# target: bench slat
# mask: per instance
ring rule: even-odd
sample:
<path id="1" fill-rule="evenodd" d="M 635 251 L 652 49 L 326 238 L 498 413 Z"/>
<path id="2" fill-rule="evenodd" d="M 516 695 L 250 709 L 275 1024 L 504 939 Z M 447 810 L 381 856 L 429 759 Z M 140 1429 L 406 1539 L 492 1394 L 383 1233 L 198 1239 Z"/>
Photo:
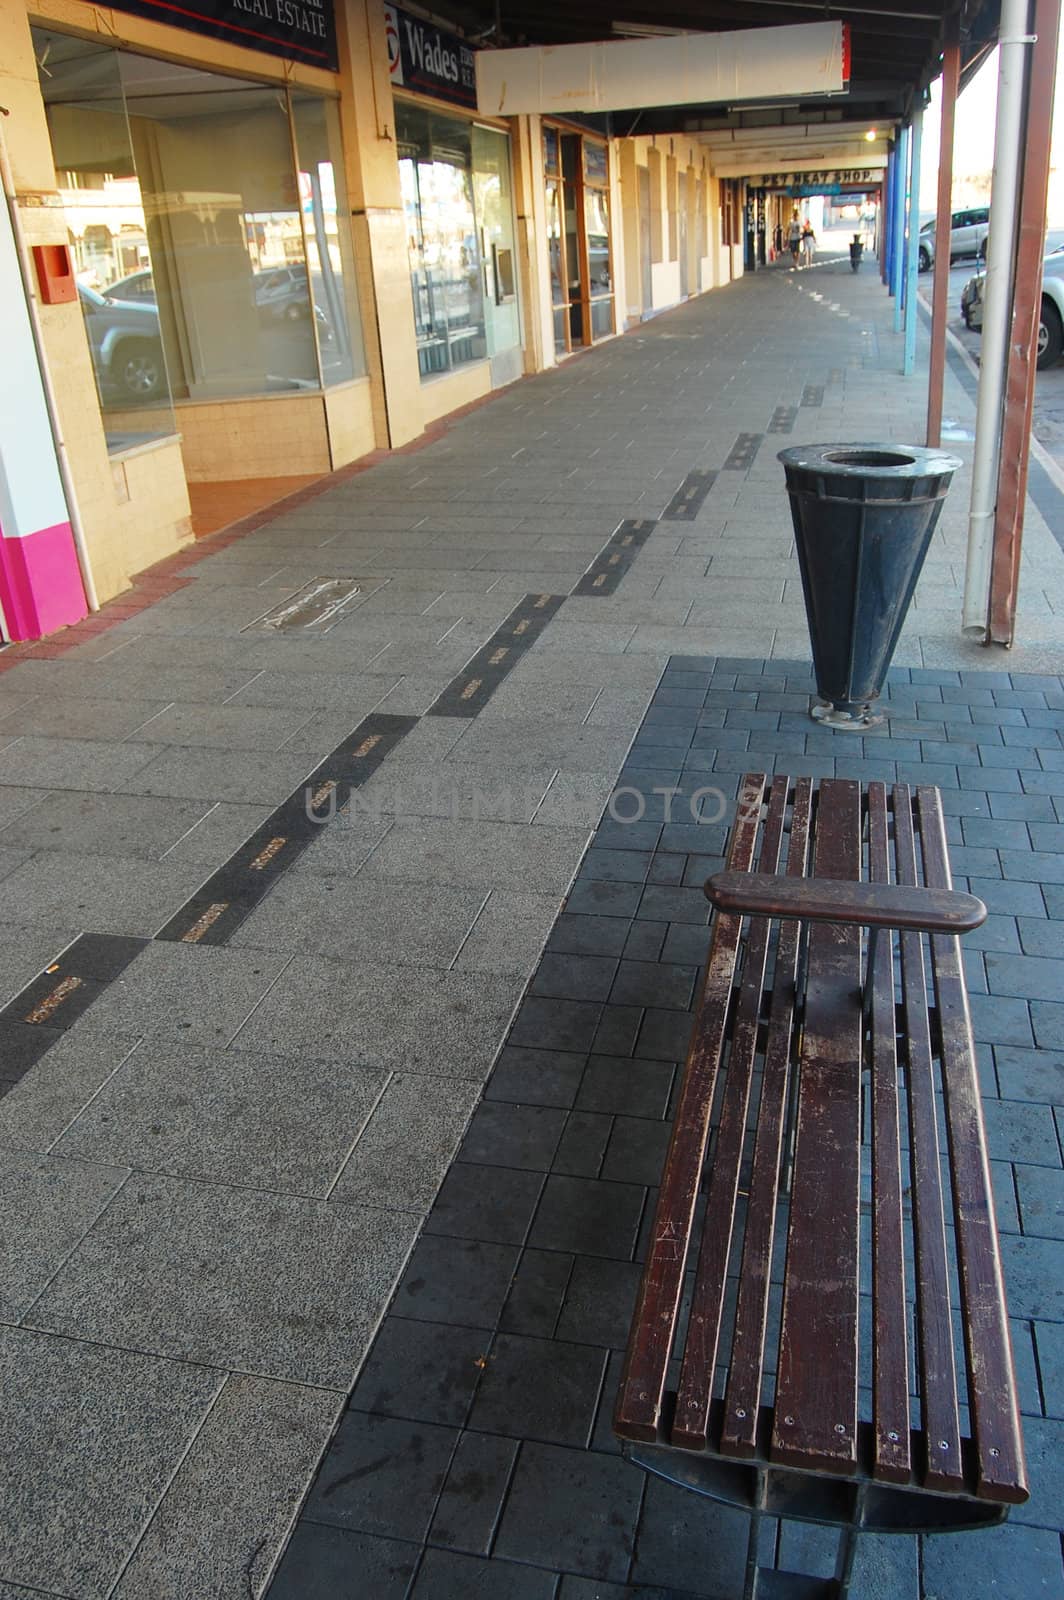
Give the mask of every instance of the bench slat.
<path id="1" fill-rule="evenodd" d="M 720 915 L 715 918 L 697 1017 L 688 1054 L 647 1257 L 614 1417 L 614 1430 L 622 1436 L 650 1442 L 657 1438 L 665 1379 L 678 1314 L 693 1217 L 705 1155 L 716 1077 L 721 1057 L 743 922 L 740 916 Z M 727 865 L 737 870 L 748 870 L 753 861 L 766 782 L 763 774 L 747 774 L 740 785 Z"/>
<path id="2" fill-rule="evenodd" d="M 719 1345 L 725 1287 L 735 1223 L 735 1216 L 772 922 L 767 918 L 754 918 L 748 923 L 745 955 L 723 1089 L 721 1110 L 707 1192 L 706 1211 L 672 1433 L 672 1442 L 687 1449 L 704 1449 Z M 776 777 L 771 785 L 757 872 L 775 874 L 779 864 L 789 788 L 786 777 Z"/>
<path id="3" fill-rule="evenodd" d="M 929 1488 L 955 1492 L 963 1483 L 944 1202 L 923 940 L 919 934 L 903 932 L 900 936 L 905 1049 L 908 1096 L 911 1184 L 916 1280 L 917 1343 L 923 1427 L 927 1456 L 924 1480 Z M 900 883 L 918 883 L 911 791 L 906 785 L 893 786 L 896 872 Z"/>
<path id="4" fill-rule="evenodd" d="M 893 941 L 889 934 L 878 940 L 873 971 L 865 977 L 871 991 L 872 1211 L 873 1304 L 873 1404 L 874 1440 L 873 1476 L 884 1481 L 907 1482 L 911 1468 L 907 1321 L 893 957 Z M 876 886 L 890 882 L 889 822 L 886 786 L 880 782 L 868 783 L 869 877 Z"/>
<path id="5" fill-rule="evenodd" d="M 817 922 L 810 926 L 804 1031 L 800 1060 L 794 1160 L 777 1384 L 772 1436 L 772 1459 L 786 1464 L 839 1473 L 852 1474 L 857 1466 L 858 1284 L 860 1180 L 860 1092 L 862 1017 L 854 996 L 861 984 L 861 934 L 859 928 Z M 835 879 L 857 879 L 861 862 L 861 793 L 859 783 L 826 779 L 820 785 L 815 832 L 814 874 Z M 822 1359 L 827 1346 L 832 1359 Z"/>
<path id="6" fill-rule="evenodd" d="M 756 1432 L 761 1391 L 770 1284 L 794 1023 L 795 990 L 802 925 L 791 919 L 780 924 L 764 1060 L 761 1097 L 752 1164 L 743 1250 L 721 1438 L 721 1452 L 748 1458 L 757 1452 Z M 798 877 L 806 872 L 811 815 L 812 779 L 800 778 L 795 785 L 787 864 L 787 874 Z"/>
<path id="7" fill-rule="evenodd" d="M 949 935 L 932 938 L 932 967 L 941 1034 L 942 1075 L 951 1163 L 952 1187 L 968 1372 L 968 1395 L 977 1460 L 977 1492 L 981 1497 L 1023 1503 L 1028 1489 L 990 1177 L 965 982 L 958 939 Z M 921 786 L 916 793 L 926 881 L 936 886 L 951 887 L 943 818 L 937 790 Z"/>

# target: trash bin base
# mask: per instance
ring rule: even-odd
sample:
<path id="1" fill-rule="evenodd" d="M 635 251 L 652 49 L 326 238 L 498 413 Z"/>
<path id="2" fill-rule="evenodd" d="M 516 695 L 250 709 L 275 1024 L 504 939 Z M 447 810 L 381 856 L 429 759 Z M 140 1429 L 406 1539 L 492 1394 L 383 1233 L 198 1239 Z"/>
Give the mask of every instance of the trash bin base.
<path id="1" fill-rule="evenodd" d="M 859 733 L 883 723 L 885 715 L 873 711 L 870 705 L 856 706 L 851 709 L 846 709 L 824 700 L 814 700 L 810 707 L 810 717 L 817 723 L 843 731 L 851 731 Z"/>

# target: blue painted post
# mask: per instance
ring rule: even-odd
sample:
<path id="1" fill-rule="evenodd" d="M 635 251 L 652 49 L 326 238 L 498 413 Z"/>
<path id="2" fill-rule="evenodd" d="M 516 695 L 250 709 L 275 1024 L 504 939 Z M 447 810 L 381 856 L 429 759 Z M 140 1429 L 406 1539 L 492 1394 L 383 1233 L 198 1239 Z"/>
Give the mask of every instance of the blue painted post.
<path id="1" fill-rule="evenodd" d="M 884 177 L 882 208 L 880 223 L 881 277 L 889 292 L 890 278 L 890 267 L 892 248 L 892 211 L 894 151 L 891 145 Z"/>
<path id="2" fill-rule="evenodd" d="M 893 249 L 891 269 L 891 291 L 895 298 L 894 313 L 894 333 L 901 333 L 903 324 L 902 273 L 904 254 L 904 237 L 906 214 L 906 196 L 908 184 L 908 127 L 903 127 L 900 131 L 897 149 L 893 227 Z"/>
<path id="3" fill-rule="evenodd" d="M 921 107 L 915 111 L 912 124 L 911 147 L 911 172 L 908 228 L 906 258 L 905 334 L 903 364 L 903 376 L 913 375 L 915 367 L 918 315 L 917 296 L 920 168 L 921 160 L 923 111 Z"/>

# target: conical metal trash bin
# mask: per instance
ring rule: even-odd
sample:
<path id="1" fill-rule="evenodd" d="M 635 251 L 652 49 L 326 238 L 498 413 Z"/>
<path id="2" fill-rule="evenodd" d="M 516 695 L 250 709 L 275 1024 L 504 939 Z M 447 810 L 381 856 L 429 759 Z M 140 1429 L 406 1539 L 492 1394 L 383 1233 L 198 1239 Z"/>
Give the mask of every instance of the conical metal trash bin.
<path id="1" fill-rule="evenodd" d="M 882 720 L 874 711 L 954 472 L 962 461 L 939 450 L 859 443 L 792 447 L 779 453 L 786 475 L 820 703 L 812 707 L 811 716 L 830 725 L 859 731 Z"/>

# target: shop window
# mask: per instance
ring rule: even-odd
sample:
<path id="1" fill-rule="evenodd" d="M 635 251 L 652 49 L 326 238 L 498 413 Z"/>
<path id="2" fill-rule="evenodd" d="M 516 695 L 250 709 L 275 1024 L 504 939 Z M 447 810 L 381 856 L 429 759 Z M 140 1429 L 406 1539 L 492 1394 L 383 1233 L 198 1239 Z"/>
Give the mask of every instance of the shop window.
<path id="1" fill-rule="evenodd" d="M 363 374 L 365 367 L 342 180 L 336 105 L 305 93 L 249 83 L 37 29 L 33 30 L 57 172 L 85 178 L 66 195 L 68 222 L 81 241 L 82 301 L 110 445 L 122 448 L 130 432 L 158 431 L 171 400 L 214 400 L 313 389 Z M 84 226 L 86 206 L 77 190 L 95 188 L 92 173 L 110 173 L 101 193 L 92 194 L 93 221 Z M 110 235 L 105 249 L 90 226 Z"/>
<path id="2" fill-rule="evenodd" d="M 419 369 L 424 379 L 469 362 L 484 359 L 487 353 L 481 254 L 474 206 L 471 125 L 401 101 L 395 106 L 401 187 L 405 212 Z"/>

